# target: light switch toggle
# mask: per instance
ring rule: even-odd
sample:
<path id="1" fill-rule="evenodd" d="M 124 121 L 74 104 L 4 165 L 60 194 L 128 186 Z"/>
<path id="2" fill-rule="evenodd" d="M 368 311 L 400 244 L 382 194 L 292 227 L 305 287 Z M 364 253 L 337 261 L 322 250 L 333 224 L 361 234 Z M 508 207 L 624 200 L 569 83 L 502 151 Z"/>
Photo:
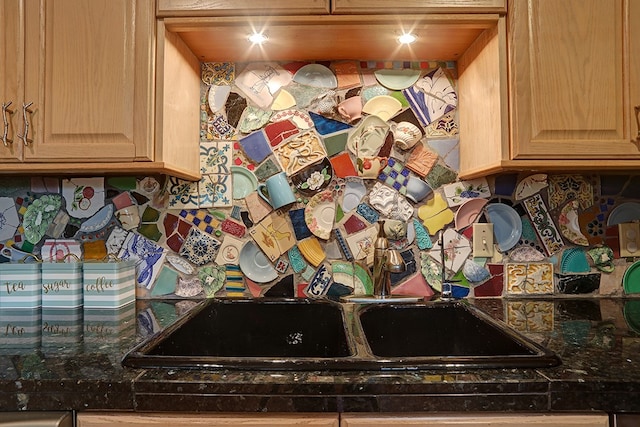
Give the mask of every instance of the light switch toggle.
<path id="1" fill-rule="evenodd" d="M 494 253 L 494 248 L 493 223 L 473 223 L 473 257 L 492 257 Z"/>

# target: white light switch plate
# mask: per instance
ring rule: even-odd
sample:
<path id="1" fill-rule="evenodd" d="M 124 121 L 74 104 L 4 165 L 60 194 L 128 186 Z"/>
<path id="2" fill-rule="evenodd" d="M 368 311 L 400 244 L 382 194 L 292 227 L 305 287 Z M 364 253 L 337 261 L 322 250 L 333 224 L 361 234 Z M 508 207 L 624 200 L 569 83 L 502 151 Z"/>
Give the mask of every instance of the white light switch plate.
<path id="1" fill-rule="evenodd" d="M 473 223 L 473 256 L 477 258 L 482 257 L 488 258 L 493 256 L 494 252 L 494 246 L 493 223 Z"/>
<path id="2" fill-rule="evenodd" d="M 618 225 L 619 229 L 620 257 L 634 257 L 640 255 L 640 223 L 622 223 Z"/>

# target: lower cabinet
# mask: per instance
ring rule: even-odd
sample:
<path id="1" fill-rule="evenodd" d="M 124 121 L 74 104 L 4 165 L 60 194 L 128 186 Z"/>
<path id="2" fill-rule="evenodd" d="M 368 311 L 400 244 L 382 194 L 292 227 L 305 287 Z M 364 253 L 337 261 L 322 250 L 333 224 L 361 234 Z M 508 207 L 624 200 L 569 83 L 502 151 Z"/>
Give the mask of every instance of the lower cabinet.
<path id="1" fill-rule="evenodd" d="M 78 413 L 76 427 L 107 427 L 118 426 L 141 427 L 181 427 L 200 426 L 215 427 L 219 426 L 226 427 L 240 426 L 245 427 L 294 427 L 298 426 L 315 427 L 339 427 L 339 414 L 197 414 L 187 413 L 183 414 L 175 413 Z"/>
<path id="2" fill-rule="evenodd" d="M 455 426 L 462 427 L 509 427 L 526 426 L 553 427 L 609 427 L 609 417 L 606 413 L 590 414 L 484 414 L 444 415 L 431 415 L 417 414 L 413 415 L 399 414 L 374 415 L 368 414 L 342 414 L 340 427 L 396 427 L 400 426 L 449 427 Z"/>

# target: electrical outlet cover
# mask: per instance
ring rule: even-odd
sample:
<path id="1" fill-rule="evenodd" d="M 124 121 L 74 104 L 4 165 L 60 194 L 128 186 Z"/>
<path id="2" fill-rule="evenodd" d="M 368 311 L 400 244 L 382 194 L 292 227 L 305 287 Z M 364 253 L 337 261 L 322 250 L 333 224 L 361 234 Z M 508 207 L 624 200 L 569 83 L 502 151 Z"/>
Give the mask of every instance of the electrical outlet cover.
<path id="1" fill-rule="evenodd" d="M 618 225 L 619 229 L 620 253 L 620 257 L 634 257 L 640 255 L 640 223 L 622 223 Z"/>

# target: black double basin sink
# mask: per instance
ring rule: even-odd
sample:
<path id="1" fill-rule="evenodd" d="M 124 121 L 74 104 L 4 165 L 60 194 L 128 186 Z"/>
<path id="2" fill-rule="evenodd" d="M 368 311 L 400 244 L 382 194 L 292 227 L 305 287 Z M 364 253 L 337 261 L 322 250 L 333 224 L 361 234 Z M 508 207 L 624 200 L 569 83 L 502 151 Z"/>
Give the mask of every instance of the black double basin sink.
<path id="1" fill-rule="evenodd" d="M 212 299 L 204 301 L 177 322 L 131 350 L 122 361 L 125 366 L 140 368 L 197 368 L 295 370 L 389 370 L 499 368 L 538 368 L 556 366 L 560 361 L 552 352 L 512 330 L 506 325 L 488 316 L 478 309 L 461 301 L 369 304 L 339 303 L 328 300 L 282 299 L 259 299 L 250 300 Z"/>

